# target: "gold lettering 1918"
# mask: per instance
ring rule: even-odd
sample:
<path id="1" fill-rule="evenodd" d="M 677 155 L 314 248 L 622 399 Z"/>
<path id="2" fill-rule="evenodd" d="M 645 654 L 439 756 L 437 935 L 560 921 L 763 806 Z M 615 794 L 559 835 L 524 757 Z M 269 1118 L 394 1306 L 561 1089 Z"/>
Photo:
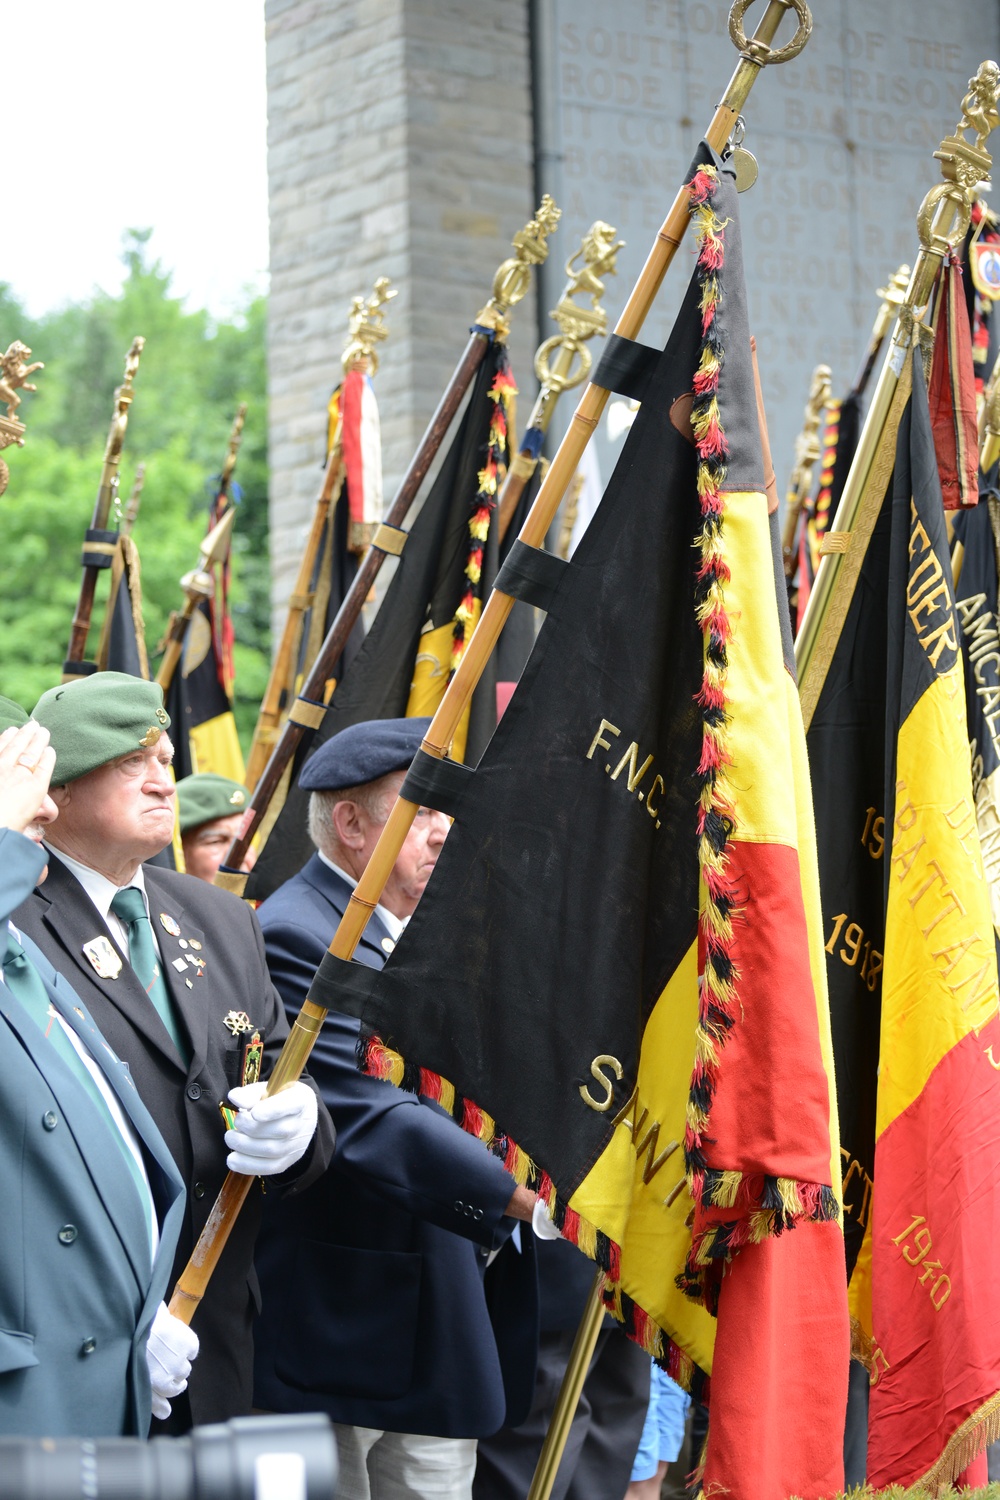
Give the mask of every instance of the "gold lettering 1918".
<path id="1" fill-rule="evenodd" d="M 862 927 L 855 921 L 848 924 L 848 915 L 844 913 L 834 916 L 834 929 L 824 951 L 833 955 L 838 941 L 843 933 L 843 944 L 837 955 L 846 966 L 855 967 L 861 957 L 860 977 L 866 984 L 870 992 L 874 992 L 879 982 L 883 965 L 883 954 L 873 947 L 870 939 L 866 939 Z"/>

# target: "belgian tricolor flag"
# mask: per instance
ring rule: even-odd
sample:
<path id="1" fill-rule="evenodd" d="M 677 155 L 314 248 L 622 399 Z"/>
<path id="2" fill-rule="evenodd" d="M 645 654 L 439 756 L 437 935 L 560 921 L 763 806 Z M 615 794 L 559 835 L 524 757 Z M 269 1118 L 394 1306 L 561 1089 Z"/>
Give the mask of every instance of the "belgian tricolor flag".
<path id="1" fill-rule="evenodd" d="M 960 635 L 923 368 L 917 355 L 904 369 L 894 466 L 849 616 L 810 728 L 809 749 L 818 788 L 817 824 L 845 1165 L 844 1200 L 855 1352 L 865 1359 L 871 1375 L 868 1477 L 873 1486 L 952 1481 L 1000 1430 L 1000 1193 L 995 1182 L 1000 1136 L 1000 1035 L 996 957 L 972 788 Z"/>
<path id="2" fill-rule="evenodd" d="M 839 1211 L 839 1160 L 812 815 L 776 516 L 768 514 L 733 178 L 703 144 L 689 184 L 699 241 L 699 265 L 664 353 L 617 341 L 616 354 L 650 371 L 642 404 L 599 508 L 569 563 L 518 544 L 496 585 L 513 593 L 517 574 L 546 589 L 546 618 L 512 699 L 474 773 L 465 772 L 449 806 L 456 819 L 423 899 L 382 972 L 328 958 L 319 973 L 332 981 L 326 1003 L 361 1017 L 361 1058 L 368 1071 L 437 1101 L 544 1198 L 563 1234 L 604 1269 L 606 1305 L 674 1377 L 691 1386 L 711 1370 L 712 1402 L 705 1484 L 746 1500 L 827 1497 L 840 1489 L 849 1343 Z"/>
<path id="3" fill-rule="evenodd" d="M 344 727 L 371 719 L 432 715 L 442 698 L 452 670 L 474 628 L 498 567 L 497 493 L 510 446 L 506 414 L 514 388 L 505 346 L 494 340 L 478 370 L 466 409 L 437 477 L 409 531 L 395 571 L 373 623 L 337 686 L 324 722 L 309 744 L 309 755 Z M 262 900 L 303 867 L 313 850 L 307 832 L 308 795 L 297 786 L 297 774 L 307 755 L 296 768 L 281 811 L 249 877 L 245 893 L 248 899 Z M 476 761 L 496 725 L 497 711 L 495 674 L 482 681 L 457 738 L 456 757 Z"/>

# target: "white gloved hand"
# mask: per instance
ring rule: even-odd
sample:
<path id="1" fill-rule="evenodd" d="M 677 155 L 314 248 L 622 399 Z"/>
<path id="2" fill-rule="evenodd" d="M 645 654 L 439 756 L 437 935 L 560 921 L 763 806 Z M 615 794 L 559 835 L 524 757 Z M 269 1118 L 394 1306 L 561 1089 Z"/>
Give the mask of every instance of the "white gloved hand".
<path id="1" fill-rule="evenodd" d="M 537 1198 L 532 1211 L 532 1230 L 536 1237 L 544 1241 L 550 1241 L 562 1239 L 562 1235 L 550 1216 L 547 1206 L 542 1198 Z"/>
<path id="2" fill-rule="evenodd" d="M 152 1416 L 162 1419 L 170 1415 L 170 1398 L 176 1397 L 186 1389 L 191 1371 L 192 1362 L 198 1355 L 199 1339 L 186 1324 L 172 1315 L 165 1304 L 161 1302 L 154 1317 L 147 1342 L 146 1356 L 152 1391 Z"/>
<path id="3" fill-rule="evenodd" d="M 225 1133 L 225 1144 L 231 1149 L 226 1163 L 230 1171 L 251 1176 L 276 1176 L 294 1165 L 304 1154 L 315 1132 L 318 1113 L 317 1096 L 307 1085 L 297 1081 L 270 1097 L 263 1097 L 265 1084 L 257 1083 L 232 1089 L 227 1097 L 238 1109 L 234 1128 Z"/>

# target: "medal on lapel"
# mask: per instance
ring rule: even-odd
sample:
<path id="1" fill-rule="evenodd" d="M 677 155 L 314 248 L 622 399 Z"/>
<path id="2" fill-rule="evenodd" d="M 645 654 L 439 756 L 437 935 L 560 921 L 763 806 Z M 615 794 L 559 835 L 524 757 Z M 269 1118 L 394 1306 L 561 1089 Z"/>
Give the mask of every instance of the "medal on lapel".
<path id="1" fill-rule="evenodd" d="M 103 936 L 99 936 L 84 944 L 82 951 L 99 977 L 106 979 L 115 979 L 120 975 L 123 965 L 123 961 L 109 940 Z"/>
<path id="2" fill-rule="evenodd" d="M 263 1058 L 263 1043 L 260 1032 L 256 1030 L 244 1048 L 241 1082 L 241 1086 L 259 1082 Z"/>
<path id="3" fill-rule="evenodd" d="M 231 1010 L 223 1019 L 223 1024 L 230 1030 L 234 1037 L 254 1029 L 247 1013 L 240 1011 Z"/>
<path id="4" fill-rule="evenodd" d="M 180 936 L 180 927 L 176 920 L 168 913 L 162 912 L 159 915 L 159 920 L 161 925 L 166 932 L 175 938 Z"/>

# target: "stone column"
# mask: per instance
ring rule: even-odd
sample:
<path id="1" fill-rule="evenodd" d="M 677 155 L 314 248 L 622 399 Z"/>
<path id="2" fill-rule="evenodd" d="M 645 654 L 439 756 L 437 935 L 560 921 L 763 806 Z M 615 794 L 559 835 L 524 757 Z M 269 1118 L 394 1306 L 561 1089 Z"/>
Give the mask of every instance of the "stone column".
<path id="1" fill-rule="evenodd" d="M 328 398 L 338 380 L 350 300 L 384 273 L 401 292 L 386 312 L 392 335 L 383 347 L 376 385 L 382 425 L 386 497 L 390 500 L 466 341 L 469 325 L 489 294 L 494 269 L 510 252 L 510 238 L 532 216 L 534 200 L 527 0 L 286 0 L 266 0 L 270 230 L 269 362 L 272 600 L 275 628 L 281 625 L 321 478 Z M 512 313 L 511 357 L 530 401 L 536 317 L 534 290 Z"/>

